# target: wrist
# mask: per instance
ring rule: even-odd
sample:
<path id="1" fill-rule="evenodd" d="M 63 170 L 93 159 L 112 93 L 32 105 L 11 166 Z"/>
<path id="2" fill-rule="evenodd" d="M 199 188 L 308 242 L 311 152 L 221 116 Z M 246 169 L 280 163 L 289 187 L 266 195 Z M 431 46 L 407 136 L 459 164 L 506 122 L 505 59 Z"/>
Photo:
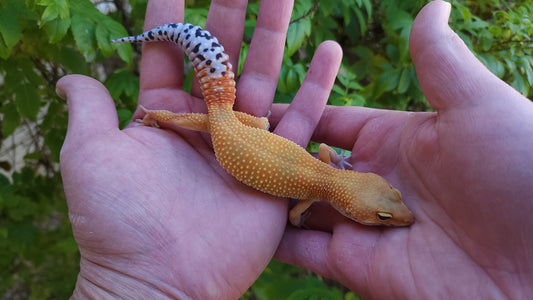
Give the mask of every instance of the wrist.
<path id="1" fill-rule="evenodd" d="M 179 290 L 160 282 L 152 282 L 143 280 L 116 270 L 112 270 L 86 261 L 82 258 L 80 265 L 80 272 L 78 275 L 76 285 L 72 295 L 71 299 L 168 299 L 192 299 L 191 297 Z"/>

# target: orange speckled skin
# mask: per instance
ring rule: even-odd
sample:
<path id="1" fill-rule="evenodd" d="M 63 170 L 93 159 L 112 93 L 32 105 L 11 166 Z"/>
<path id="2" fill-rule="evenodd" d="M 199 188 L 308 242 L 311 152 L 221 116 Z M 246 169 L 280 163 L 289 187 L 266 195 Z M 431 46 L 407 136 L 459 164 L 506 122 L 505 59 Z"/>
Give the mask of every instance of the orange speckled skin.
<path id="1" fill-rule="evenodd" d="M 371 173 L 360 173 L 348 170 L 337 169 L 311 156 L 307 151 L 291 141 L 264 130 L 244 125 L 235 118 L 229 104 L 212 104 L 209 109 L 209 119 L 213 144 L 217 159 L 223 168 L 240 181 L 261 191 L 278 196 L 315 201 L 326 200 L 341 213 L 351 219 L 366 225 L 379 225 L 406 226 L 412 224 L 414 220 L 413 216 L 401 200 L 401 194 L 381 177 Z M 383 212 L 391 214 L 393 218 L 382 220 L 378 217 L 377 212 Z"/>
<path id="2" fill-rule="evenodd" d="M 302 200 L 290 211 L 290 219 L 293 224 L 298 223 L 300 215 L 313 201 L 326 200 L 341 213 L 351 219 L 363 224 L 374 225 L 407 226 L 414 222 L 413 215 L 401 200 L 401 194 L 380 176 L 370 173 L 361 173 L 333 168 L 330 164 L 316 159 L 295 143 L 261 128 L 245 125 L 237 118 L 233 108 L 235 96 L 235 86 L 234 75 L 227 57 L 218 41 L 207 32 L 189 24 L 168 24 L 173 28 L 162 26 L 136 37 L 125 38 L 116 41 L 143 42 L 157 39 L 171 40 L 182 46 L 193 63 L 202 88 L 203 96 L 208 108 L 208 118 L 203 118 L 197 114 L 176 114 L 166 111 L 153 111 L 145 110 L 147 113 L 143 121 L 147 125 L 153 125 L 153 121 L 173 123 L 177 125 L 192 124 L 184 127 L 195 130 L 208 130 L 211 134 L 215 153 L 220 165 L 238 180 L 252 187 L 269 194 Z M 177 27 L 184 33 L 191 32 L 201 37 L 196 39 L 189 34 L 184 38 L 178 34 L 179 42 L 172 31 L 161 38 L 161 28 L 172 30 Z M 217 42 L 214 48 L 205 48 L 212 40 Z M 206 57 L 197 53 L 206 53 L 212 56 Z M 208 124 L 199 124 L 207 119 Z M 211 58 L 216 54 L 215 63 Z M 249 116 L 244 119 L 254 118 Z"/>

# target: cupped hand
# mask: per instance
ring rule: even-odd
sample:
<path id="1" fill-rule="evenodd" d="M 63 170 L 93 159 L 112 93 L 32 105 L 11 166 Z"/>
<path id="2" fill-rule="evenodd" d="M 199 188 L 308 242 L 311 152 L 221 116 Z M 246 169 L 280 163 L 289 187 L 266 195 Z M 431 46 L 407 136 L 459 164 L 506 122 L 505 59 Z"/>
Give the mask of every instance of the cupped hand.
<path id="1" fill-rule="evenodd" d="M 123 298 L 151 299 L 166 296 L 174 298 L 216 299 L 237 298 L 252 284 L 272 257 L 283 234 L 287 216 L 287 201 L 254 190 L 238 182 L 218 165 L 206 134 L 185 130 L 171 131 L 139 126 L 120 130 L 114 105 L 103 85 L 90 78 L 75 75 L 62 78 L 57 85 L 58 93 L 69 102 L 69 127 L 61 155 L 61 168 L 73 231 L 81 253 L 81 268 L 74 296 L 101 298 L 111 296 Z M 238 83 L 237 108 L 262 117 L 268 113 L 276 87 L 292 5 L 292 1 L 262 1 L 255 31 L 242 74 Z M 198 85 L 194 84 L 191 95 L 183 91 L 183 56 L 177 46 L 170 43 L 151 43 L 143 46 L 139 103 L 148 108 L 167 109 L 177 112 L 203 112 L 205 108 Z M 294 104 L 280 122 L 292 130 L 276 130 L 279 133 L 305 146 L 319 120 L 340 63 L 341 52 L 337 44 L 328 41 L 318 49 Z M 212 4 L 206 26 L 221 42 L 230 56 L 233 66 L 237 66 L 247 2 L 214 0 Z M 183 1 L 149 1 L 145 24 L 147 30 L 160 25 L 183 20 Z"/>
<path id="2" fill-rule="evenodd" d="M 410 228 L 389 229 L 365 227 L 348 221 L 319 205 L 311 208 L 311 216 L 307 225 L 315 230 L 300 230 L 288 227 L 276 257 L 284 261 L 302 266 L 341 282 L 367 298 L 385 299 L 484 298 L 501 298 L 524 299 L 533 294 L 533 239 L 531 235 L 533 206 L 533 104 L 486 69 L 447 25 L 450 5 L 442 1 L 432 1 L 417 16 L 411 31 L 410 49 L 422 90 L 436 112 L 420 113 L 398 112 L 357 108 L 327 108 L 312 139 L 354 151 L 350 161 L 357 171 L 373 171 L 390 180 L 402 193 L 404 202 L 414 213 L 416 221 Z"/>

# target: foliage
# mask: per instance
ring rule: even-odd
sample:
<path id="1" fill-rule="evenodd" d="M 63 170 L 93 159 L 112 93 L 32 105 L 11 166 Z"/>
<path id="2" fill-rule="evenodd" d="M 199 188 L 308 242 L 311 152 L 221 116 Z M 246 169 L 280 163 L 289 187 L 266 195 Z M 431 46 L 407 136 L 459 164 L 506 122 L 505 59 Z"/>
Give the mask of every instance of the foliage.
<path id="1" fill-rule="evenodd" d="M 533 83 L 533 53 L 531 37 L 533 33 L 533 10 L 532 1 L 503 1 L 494 0 L 490 1 L 463 3 L 459 1 L 455 2 L 452 16 L 454 29 L 458 31 L 463 40 L 484 64 L 496 75 L 512 85 L 516 89 L 523 94 L 531 97 L 532 92 L 530 87 Z"/>
<path id="2" fill-rule="evenodd" d="M 75 283 L 79 260 L 78 249 L 71 232 L 70 225 L 65 213 L 66 209 L 66 203 L 62 193 L 59 175 L 49 176 L 38 175 L 32 168 L 25 168 L 19 173 L 13 174 L 11 183 L 5 176 L 0 175 L 0 292 L 8 299 L 16 295 L 35 298 L 67 298 L 70 294 Z"/>
<path id="3" fill-rule="evenodd" d="M 341 285 L 335 282 L 329 281 L 297 267 L 292 266 L 273 260 L 265 270 L 256 282 L 246 294 L 241 297 L 241 300 L 256 299 L 280 299 L 295 300 L 314 299 L 318 300 L 322 299 L 326 300 L 357 300 L 360 298 Z"/>
<path id="4" fill-rule="evenodd" d="M 65 103 L 55 95 L 55 84 L 62 75 L 73 73 L 85 74 L 103 81 L 115 100 L 121 125 L 128 124 L 136 104 L 139 82 L 138 71 L 140 48 L 125 44 L 117 45 L 109 43 L 110 39 L 141 32 L 147 0 L 103 1 L 97 5 L 88 0 L 0 0 L 0 139 L 3 143 L 0 152 L 0 167 L 10 175 L 0 177 L 0 294 L 4 298 L 66 298 L 72 291 L 78 269 L 79 255 L 71 233 L 58 167 L 59 152 L 66 131 L 67 115 Z M 430 110 L 420 89 L 408 50 L 408 41 L 412 20 L 426 1 L 374 0 L 296 0 L 289 28 L 286 47 L 275 102 L 290 102 L 302 81 L 314 51 L 321 42 L 328 39 L 338 41 L 343 47 L 344 59 L 329 101 L 333 105 L 349 105 L 408 110 Z M 454 1 L 450 25 L 458 32 L 465 42 L 493 73 L 511 84 L 524 95 L 531 96 L 533 79 L 531 45 L 533 0 L 511 1 L 496 0 Z M 339 285 L 303 270 L 273 261 L 242 299 L 356 299 L 355 295 Z M 258 1 L 251 1 L 248 6 L 241 56 L 238 72 L 242 71 L 242 60 L 246 57 L 256 22 L 259 5 Z M 208 0 L 187 0 L 186 21 L 204 26 L 209 4 Z M 20 152 L 25 153 L 21 165 L 17 165 L 11 157 Z M 100 9 L 109 4 L 116 9 L 103 13 Z M 186 83 L 192 83 L 193 73 L 188 72 Z M 6 147 L 8 141 L 15 142 Z"/>

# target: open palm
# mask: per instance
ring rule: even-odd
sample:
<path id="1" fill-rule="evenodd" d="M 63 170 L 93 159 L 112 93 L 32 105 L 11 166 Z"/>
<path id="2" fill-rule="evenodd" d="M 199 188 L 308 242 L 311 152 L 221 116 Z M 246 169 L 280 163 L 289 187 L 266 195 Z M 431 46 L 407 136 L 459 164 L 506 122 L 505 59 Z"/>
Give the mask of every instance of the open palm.
<path id="1" fill-rule="evenodd" d="M 447 26 L 450 6 L 441 0 L 427 4 L 416 19 L 411 32 L 410 50 L 422 88 L 435 113 L 418 113 L 396 112 L 358 108 L 327 108 L 313 138 L 340 147 L 353 149 L 352 161 L 356 170 L 371 170 L 383 175 L 402 191 L 404 201 L 413 211 L 417 221 L 411 227 L 393 230 L 358 226 L 336 216 L 326 220 L 322 215 L 329 212 L 319 205 L 313 209 L 308 225 L 317 231 L 304 231 L 288 228 L 277 254 L 279 259 L 308 268 L 326 276 L 337 279 L 368 298 L 386 299 L 483 298 L 525 298 L 533 294 L 533 239 L 530 232 L 533 227 L 533 190 L 531 186 L 533 175 L 533 104 L 489 72 Z"/>
<path id="2" fill-rule="evenodd" d="M 207 135 L 185 130 L 175 132 L 153 128 L 131 126 L 119 131 L 116 111 L 107 91 L 99 82 L 83 76 L 67 76 L 58 83 L 58 93 L 69 101 L 69 127 L 61 158 L 62 173 L 74 235 L 79 245 L 81 256 L 81 269 L 75 294 L 117 295 L 121 297 L 150 298 L 163 295 L 177 298 L 214 299 L 236 298 L 250 286 L 271 259 L 283 234 L 287 216 L 287 201 L 254 190 L 238 182 L 221 168 L 216 160 Z M 254 36 L 245 66 L 238 85 L 238 108 L 260 116 L 266 115 L 272 102 L 283 53 L 285 36 L 292 7 L 291 1 L 263 1 Z M 191 95 L 182 91 L 183 73 L 183 56 L 172 43 L 152 43 L 144 46 L 141 68 L 141 89 L 139 103 L 148 108 L 168 109 L 178 112 L 199 112 L 205 109 L 197 83 L 193 86 Z M 293 106 L 279 124 L 289 124 L 293 130 L 276 132 L 305 145 L 319 119 L 340 62 L 340 47 L 330 41 L 320 47 L 311 65 L 309 74 Z M 222 42 L 236 67 L 240 47 L 247 1 L 213 1 L 206 27 Z M 144 29 L 149 29 L 165 23 L 178 22 L 183 19 L 183 2 L 167 0 L 149 2 Z"/>

